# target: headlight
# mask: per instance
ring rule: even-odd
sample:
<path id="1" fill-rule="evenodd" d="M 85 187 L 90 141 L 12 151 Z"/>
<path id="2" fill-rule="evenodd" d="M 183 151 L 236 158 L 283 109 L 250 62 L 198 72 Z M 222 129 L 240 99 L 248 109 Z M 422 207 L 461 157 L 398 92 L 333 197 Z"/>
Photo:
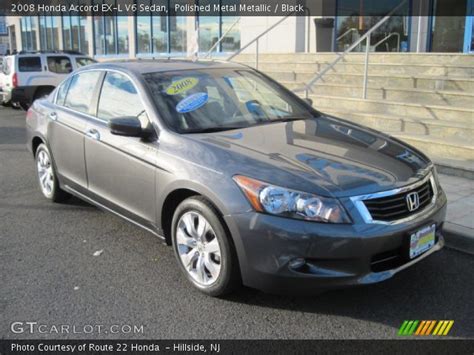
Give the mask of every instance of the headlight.
<path id="1" fill-rule="evenodd" d="M 350 220 L 344 209 L 336 199 L 328 198 L 276 186 L 254 179 L 236 174 L 233 179 L 242 190 L 252 206 L 257 211 L 285 217 L 301 219 L 320 222 L 333 223 L 350 223 Z"/>

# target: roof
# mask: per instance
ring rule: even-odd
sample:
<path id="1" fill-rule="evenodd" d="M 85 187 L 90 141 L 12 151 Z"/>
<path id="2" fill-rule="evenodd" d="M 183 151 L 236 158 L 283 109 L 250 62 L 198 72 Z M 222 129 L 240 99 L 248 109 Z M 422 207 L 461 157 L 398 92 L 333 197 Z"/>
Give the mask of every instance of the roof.
<path id="1" fill-rule="evenodd" d="M 197 61 L 173 59 L 139 59 L 135 60 L 124 60 L 107 62 L 103 62 L 87 66 L 87 68 L 92 69 L 92 67 L 98 68 L 121 69 L 139 74 L 170 71 L 207 69 L 232 68 L 242 68 L 242 65 L 235 63 L 209 60 Z"/>

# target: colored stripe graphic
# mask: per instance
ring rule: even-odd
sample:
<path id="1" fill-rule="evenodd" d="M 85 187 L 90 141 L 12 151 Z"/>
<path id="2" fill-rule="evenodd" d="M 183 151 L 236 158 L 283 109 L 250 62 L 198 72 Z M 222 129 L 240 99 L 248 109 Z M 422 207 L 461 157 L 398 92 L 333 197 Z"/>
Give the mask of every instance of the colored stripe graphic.
<path id="1" fill-rule="evenodd" d="M 454 322 L 453 320 L 443 320 L 439 321 L 429 320 L 405 320 L 401 325 L 398 332 L 398 336 L 408 336 L 412 335 L 419 336 L 426 336 L 431 335 L 442 336 L 446 336 L 449 332 L 453 326 Z"/>

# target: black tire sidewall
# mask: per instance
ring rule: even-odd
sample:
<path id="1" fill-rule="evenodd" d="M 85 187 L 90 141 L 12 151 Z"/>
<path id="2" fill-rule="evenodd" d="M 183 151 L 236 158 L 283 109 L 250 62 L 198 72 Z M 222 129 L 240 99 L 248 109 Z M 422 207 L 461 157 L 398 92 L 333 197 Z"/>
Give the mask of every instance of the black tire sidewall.
<path id="1" fill-rule="evenodd" d="M 177 208 L 174 213 L 172 223 L 172 243 L 175 255 L 180 268 L 186 277 L 197 289 L 206 294 L 213 296 L 221 296 L 229 292 L 234 288 L 236 261 L 234 255 L 233 246 L 228 238 L 230 238 L 216 209 L 205 199 L 198 197 L 191 197 L 182 202 Z M 203 286 L 195 282 L 189 274 L 181 262 L 177 246 L 176 237 L 177 224 L 182 215 L 191 211 L 195 211 L 203 215 L 212 227 L 218 240 L 221 251 L 221 269 L 217 281 L 208 286 Z"/>

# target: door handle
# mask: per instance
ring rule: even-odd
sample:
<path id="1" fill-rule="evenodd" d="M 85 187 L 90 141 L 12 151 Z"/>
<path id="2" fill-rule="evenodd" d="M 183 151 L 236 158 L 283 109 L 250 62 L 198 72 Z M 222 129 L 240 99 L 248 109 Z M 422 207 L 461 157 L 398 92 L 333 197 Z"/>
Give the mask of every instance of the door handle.
<path id="1" fill-rule="evenodd" d="M 51 112 L 50 114 L 49 112 L 49 117 L 52 121 L 56 121 L 57 119 L 57 113 L 55 112 Z"/>
<path id="2" fill-rule="evenodd" d="M 88 137 L 95 140 L 100 140 L 100 134 L 98 130 L 94 129 L 88 129 L 85 133 L 87 137 Z"/>

